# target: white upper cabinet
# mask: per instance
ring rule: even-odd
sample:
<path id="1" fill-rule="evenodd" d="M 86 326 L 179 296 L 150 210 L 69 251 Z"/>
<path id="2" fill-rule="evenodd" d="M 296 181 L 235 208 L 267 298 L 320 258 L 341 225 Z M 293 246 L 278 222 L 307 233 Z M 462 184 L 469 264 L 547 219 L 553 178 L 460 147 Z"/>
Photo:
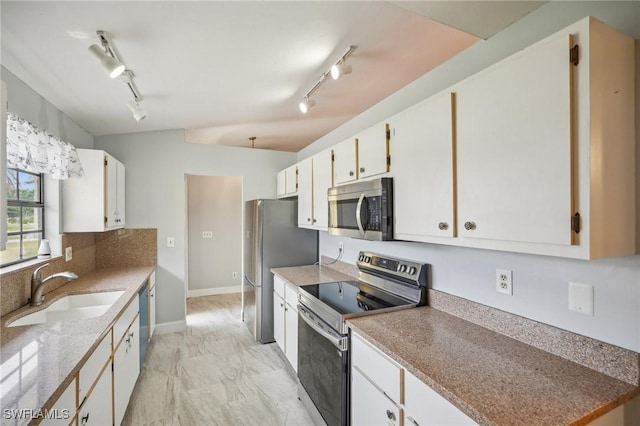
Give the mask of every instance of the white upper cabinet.
<path id="1" fill-rule="evenodd" d="M 385 173 L 389 171 L 390 162 L 389 151 L 389 127 L 385 122 L 372 127 L 357 135 L 358 145 L 358 178 L 360 179 Z"/>
<path id="2" fill-rule="evenodd" d="M 63 232 L 98 232 L 125 227 L 125 168 L 122 163 L 104 151 L 99 150 L 77 149 L 78 154 L 85 173 L 82 177 L 72 178 L 62 181 Z"/>
<path id="3" fill-rule="evenodd" d="M 298 191 L 298 174 L 297 165 L 293 165 L 285 169 L 285 188 L 287 196 L 296 195 Z"/>
<path id="4" fill-rule="evenodd" d="M 571 86 L 573 67 L 569 60 L 569 52 L 572 45 L 570 34 L 562 34 L 509 58 L 460 84 L 457 88 L 458 207 L 460 224 L 459 235 L 463 237 L 570 245 L 572 240 L 571 223 L 573 193 L 571 169 L 572 159 L 572 105 L 575 97 Z"/>
<path id="5" fill-rule="evenodd" d="M 313 193 L 313 163 L 312 158 L 307 158 L 298 164 L 298 225 L 301 227 L 310 227 L 314 225 L 313 210 L 313 204 L 314 200 Z"/>
<path id="6" fill-rule="evenodd" d="M 394 117 L 390 120 L 391 132 L 391 154 L 394 166 L 393 172 L 395 205 L 395 239 L 421 241 L 428 240 L 429 236 L 450 237 L 455 236 L 454 160 L 453 119 L 452 112 L 454 95 L 447 91 L 430 98 Z"/>
<path id="7" fill-rule="evenodd" d="M 351 138 L 338 144 L 333 147 L 333 181 L 335 185 L 354 181 L 358 179 L 357 166 L 357 158 L 358 144 L 357 139 Z"/>
<path id="8" fill-rule="evenodd" d="M 283 170 L 277 173 L 277 197 L 280 198 L 286 195 L 286 172 L 287 171 Z"/>
<path id="9" fill-rule="evenodd" d="M 328 208 L 327 191 L 332 185 L 332 173 L 331 150 L 325 150 L 310 158 L 304 160 L 298 164 L 298 226 L 307 228 L 327 231 L 328 221 Z"/>
<path id="10" fill-rule="evenodd" d="M 387 123 L 381 123 L 366 130 L 358 134 L 356 138 L 351 138 L 338 144 L 333 147 L 333 184 L 337 185 L 358 180 L 385 173 L 389 171 L 390 164 L 389 149 L 389 132 Z"/>
<path id="11" fill-rule="evenodd" d="M 313 218 L 314 228 L 326 231 L 328 226 L 328 204 L 327 193 L 329 188 L 332 187 L 332 170 L 331 149 L 316 154 L 313 158 Z"/>

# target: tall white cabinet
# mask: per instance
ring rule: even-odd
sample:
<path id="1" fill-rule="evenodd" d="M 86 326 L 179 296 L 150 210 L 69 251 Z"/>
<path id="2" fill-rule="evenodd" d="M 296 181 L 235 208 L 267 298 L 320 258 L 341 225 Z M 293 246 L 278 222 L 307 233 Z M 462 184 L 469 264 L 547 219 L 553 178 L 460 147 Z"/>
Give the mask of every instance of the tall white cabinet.
<path id="1" fill-rule="evenodd" d="M 64 232 L 100 232 L 125 227 L 125 168 L 123 164 L 105 151 L 100 150 L 78 149 L 77 151 L 85 173 L 82 177 L 72 178 L 62 181 L 62 206 L 63 228 Z"/>
<path id="2" fill-rule="evenodd" d="M 332 185 L 332 169 L 331 150 L 325 150 L 313 156 L 298 163 L 298 226 L 301 227 L 326 231 L 328 226 L 328 206 L 327 191 Z"/>

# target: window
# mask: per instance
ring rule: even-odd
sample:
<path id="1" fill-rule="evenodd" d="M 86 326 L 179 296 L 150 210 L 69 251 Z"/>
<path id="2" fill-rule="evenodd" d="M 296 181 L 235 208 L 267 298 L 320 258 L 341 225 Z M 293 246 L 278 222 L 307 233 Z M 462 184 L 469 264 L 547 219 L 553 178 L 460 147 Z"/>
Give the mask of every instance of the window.
<path id="1" fill-rule="evenodd" d="M 6 250 L 0 252 L 0 266 L 7 266 L 37 257 L 37 253 L 40 242 L 44 237 L 44 206 L 43 175 L 14 168 L 7 168 L 6 175 L 7 199 L 7 224 L 8 236 Z"/>

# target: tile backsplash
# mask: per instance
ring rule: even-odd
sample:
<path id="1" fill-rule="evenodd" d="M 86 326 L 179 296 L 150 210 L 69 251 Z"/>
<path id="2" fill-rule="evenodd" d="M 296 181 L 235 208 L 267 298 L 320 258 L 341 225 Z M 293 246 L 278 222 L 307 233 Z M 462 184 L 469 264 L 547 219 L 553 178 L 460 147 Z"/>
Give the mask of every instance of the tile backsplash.
<path id="1" fill-rule="evenodd" d="M 153 265 L 157 264 L 157 229 L 125 229 L 99 233 L 70 233 L 62 235 L 62 257 L 50 259 L 48 267 L 42 272 L 47 275 L 68 270 L 76 273 L 79 277 L 93 270 L 122 266 Z M 13 312 L 29 302 L 30 294 L 30 279 L 34 270 L 48 261 L 44 261 L 38 264 L 11 272 L 2 275 L 0 286 L 0 316 Z M 65 280 L 52 280 L 45 289 L 45 295 L 65 284 Z M 67 247 L 72 247 L 72 260 L 66 262 L 64 256 Z"/>

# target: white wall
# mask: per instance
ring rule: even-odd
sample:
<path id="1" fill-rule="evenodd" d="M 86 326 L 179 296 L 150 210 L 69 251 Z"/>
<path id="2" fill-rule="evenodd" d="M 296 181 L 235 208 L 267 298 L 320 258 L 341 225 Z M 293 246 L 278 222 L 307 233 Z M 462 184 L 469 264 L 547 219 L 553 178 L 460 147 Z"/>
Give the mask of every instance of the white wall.
<path id="1" fill-rule="evenodd" d="M 2 66 L 0 69 L 0 79 L 6 83 L 7 88 L 8 110 L 38 127 L 63 140 L 72 144 L 77 148 L 93 148 L 94 140 L 92 135 L 74 122 L 56 107 Z M 45 211 L 45 227 L 46 237 L 50 240 L 53 255 L 61 254 L 61 225 L 60 208 L 61 202 L 60 181 L 52 179 L 49 175 L 45 175 L 45 197 L 47 204 Z"/>
<path id="2" fill-rule="evenodd" d="M 189 175 L 186 178 L 187 187 L 188 265 L 187 284 L 189 297 L 241 291 L 242 259 L 243 202 L 242 197 L 242 176 L 211 176 Z M 211 238 L 205 238 L 201 235 L 206 231 L 213 233 Z"/>
<path id="3" fill-rule="evenodd" d="M 130 228 L 154 227 L 158 229 L 157 312 L 159 324 L 185 321 L 186 222 L 185 174 L 219 176 L 243 176 L 243 200 L 259 198 L 276 198 L 276 172 L 296 162 L 294 153 L 211 145 L 188 144 L 184 140 L 184 133 L 181 129 L 164 131 L 95 137 L 95 148 L 105 150 L 124 163 L 126 170 L 126 225 Z M 166 242 L 168 236 L 175 237 L 175 247 L 168 248 Z"/>
<path id="4" fill-rule="evenodd" d="M 354 263 L 359 250 L 367 250 L 416 260 L 432 264 L 432 288 L 640 352 L 640 256 L 586 261 L 406 242 L 370 242 L 330 236 L 320 232 L 320 251 L 322 255 L 336 257 L 339 240 L 345 243 L 344 261 Z M 637 84 L 636 113 L 640 116 L 640 8 L 640 2 L 550 2 L 486 41 L 480 42 L 381 102 L 298 153 L 298 162 L 379 122 L 467 77 L 588 15 L 592 16 L 636 38 Z M 595 290 L 595 315 L 591 317 L 568 310 L 568 281 L 592 284 Z M 513 270 L 514 292 L 512 297 L 495 292 L 495 268 Z M 636 183 L 640 181 L 640 118 L 636 118 L 637 164 Z M 638 213 L 638 241 L 640 245 L 640 215 Z M 637 200 L 640 213 L 640 185 Z"/>

